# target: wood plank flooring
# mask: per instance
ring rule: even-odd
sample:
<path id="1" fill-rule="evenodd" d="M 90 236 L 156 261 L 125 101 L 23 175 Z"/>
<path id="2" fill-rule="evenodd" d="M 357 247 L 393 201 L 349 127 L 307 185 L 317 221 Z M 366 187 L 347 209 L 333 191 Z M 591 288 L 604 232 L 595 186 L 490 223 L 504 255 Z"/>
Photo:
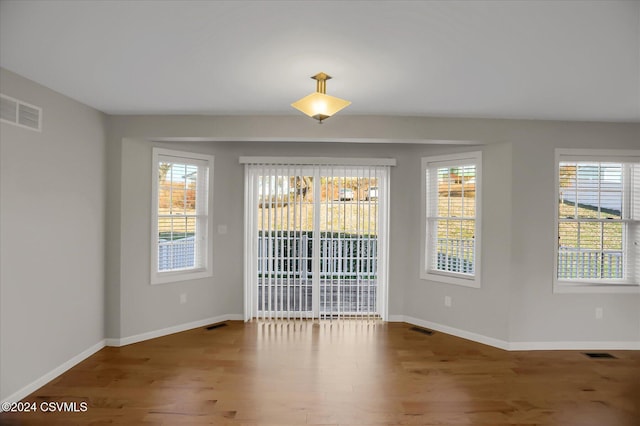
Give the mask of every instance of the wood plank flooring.
<path id="1" fill-rule="evenodd" d="M 105 348 L 24 399 L 28 402 L 74 402 L 87 404 L 86 412 L 26 413 L 1 413 L 1 425 L 68 425 L 72 424 L 187 425 L 479 425 L 640 426 L 640 351 L 608 351 L 618 359 L 590 359 L 578 351 L 508 352 L 437 332 L 430 336 L 413 331 L 408 324 L 373 322 L 307 322 L 249 323 L 229 322 L 227 326 L 209 330 L 201 328 L 119 348 Z"/>

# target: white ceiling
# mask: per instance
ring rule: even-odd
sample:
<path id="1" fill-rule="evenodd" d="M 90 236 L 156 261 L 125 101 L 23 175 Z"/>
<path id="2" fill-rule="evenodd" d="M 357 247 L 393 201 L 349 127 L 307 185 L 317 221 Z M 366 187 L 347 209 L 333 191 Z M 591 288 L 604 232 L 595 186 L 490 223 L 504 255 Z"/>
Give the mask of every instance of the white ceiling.
<path id="1" fill-rule="evenodd" d="M 335 77 L 327 85 L 327 93 L 354 102 L 342 114 L 358 114 L 546 119 L 640 122 L 640 1 L 469 1 L 465 2 L 267 1 L 24 1 L 2 0 L 0 4 L 0 65 L 102 111 L 113 114 L 299 114 L 289 104 L 316 89 L 310 76 L 322 70 Z"/>

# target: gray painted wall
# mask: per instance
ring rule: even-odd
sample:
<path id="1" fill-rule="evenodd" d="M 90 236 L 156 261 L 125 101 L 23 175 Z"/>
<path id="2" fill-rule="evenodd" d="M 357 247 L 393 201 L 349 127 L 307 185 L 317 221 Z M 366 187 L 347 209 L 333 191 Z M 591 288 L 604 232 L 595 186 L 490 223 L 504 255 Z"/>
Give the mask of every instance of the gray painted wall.
<path id="1" fill-rule="evenodd" d="M 4 123 L 0 124 L 0 398 L 1 400 L 104 339 L 105 198 L 106 184 L 105 116 L 101 113 L 1 68 L 0 73 L 0 92 L 43 108 L 43 125 L 41 133 Z"/>

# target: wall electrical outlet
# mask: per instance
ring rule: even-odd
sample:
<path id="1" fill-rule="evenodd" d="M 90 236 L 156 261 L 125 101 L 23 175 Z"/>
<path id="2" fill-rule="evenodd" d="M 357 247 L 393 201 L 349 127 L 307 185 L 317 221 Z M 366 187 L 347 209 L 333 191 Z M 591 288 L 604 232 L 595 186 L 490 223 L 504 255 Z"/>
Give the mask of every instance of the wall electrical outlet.
<path id="1" fill-rule="evenodd" d="M 186 293 L 182 293 L 181 295 L 180 293 L 180 304 L 185 304 L 187 301 L 187 295 Z"/>
<path id="2" fill-rule="evenodd" d="M 595 310 L 595 318 L 598 319 L 603 319 L 603 308 L 599 307 L 598 306 Z"/>
<path id="3" fill-rule="evenodd" d="M 452 298 L 449 296 L 445 296 L 444 301 L 445 306 L 447 307 L 451 307 L 452 305 Z"/>

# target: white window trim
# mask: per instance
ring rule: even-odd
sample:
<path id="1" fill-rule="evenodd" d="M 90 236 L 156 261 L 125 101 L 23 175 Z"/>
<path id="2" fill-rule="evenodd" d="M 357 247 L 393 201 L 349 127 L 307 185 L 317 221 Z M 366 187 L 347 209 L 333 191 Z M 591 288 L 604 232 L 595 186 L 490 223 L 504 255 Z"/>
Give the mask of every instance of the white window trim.
<path id="1" fill-rule="evenodd" d="M 481 234 L 482 214 L 482 152 L 480 151 L 424 157 L 422 159 L 421 179 L 422 181 L 422 197 L 421 195 L 422 207 L 421 226 L 423 239 L 421 249 L 421 255 L 420 278 L 426 280 L 475 288 L 481 288 L 481 280 L 482 264 L 481 260 L 482 242 Z M 452 164 L 457 164 L 471 160 L 476 166 L 476 206 L 475 229 L 475 262 L 474 266 L 475 272 L 473 276 L 442 271 L 427 270 L 429 251 L 428 242 L 429 238 L 427 224 L 428 213 L 427 204 L 427 185 L 426 176 L 427 168 L 434 163 Z"/>
<path id="2" fill-rule="evenodd" d="M 606 282 L 599 280 L 582 279 L 578 280 L 564 280 L 558 279 L 558 244 L 559 222 L 558 207 L 559 179 L 559 162 L 564 161 L 592 161 L 629 162 L 630 157 L 637 157 L 640 162 L 640 150 L 572 149 L 566 149 L 556 148 L 555 153 L 554 182 L 554 230 L 553 293 L 561 294 L 566 293 L 624 294 L 635 293 L 640 293 L 640 283 L 622 283 L 614 281 Z"/>
<path id="3" fill-rule="evenodd" d="M 213 255 L 212 245 L 213 237 L 213 176 L 214 156 L 203 154 L 167 149 L 154 147 L 152 151 L 152 190 L 151 239 L 150 243 L 151 249 L 150 282 L 152 285 L 212 277 Z M 157 239 L 158 233 L 158 164 L 159 156 L 170 156 L 186 160 L 193 159 L 207 162 L 208 172 L 207 215 L 207 226 L 204 249 L 206 253 L 204 257 L 205 261 L 205 267 L 178 271 L 158 272 L 158 243 Z"/>

